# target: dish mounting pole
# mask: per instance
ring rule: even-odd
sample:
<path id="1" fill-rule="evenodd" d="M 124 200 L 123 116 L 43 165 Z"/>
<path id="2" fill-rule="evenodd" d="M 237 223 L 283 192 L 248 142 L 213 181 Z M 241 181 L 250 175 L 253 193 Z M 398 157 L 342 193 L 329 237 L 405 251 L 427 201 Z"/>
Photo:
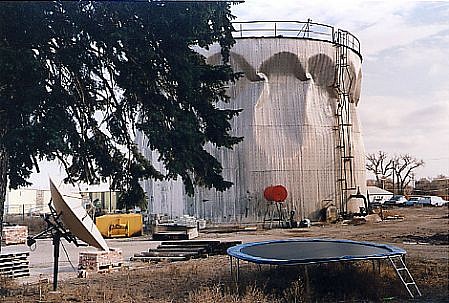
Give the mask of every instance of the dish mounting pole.
<path id="1" fill-rule="evenodd" d="M 58 214 L 55 209 L 52 205 L 52 199 L 48 204 L 50 210 L 50 214 L 45 214 L 44 220 L 47 224 L 46 229 L 40 233 L 36 235 L 27 237 L 27 245 L 31 247 L 36 244 L 36 239 L 45 239 L 52 238 L 54 263 L 53 272 L 53 290 L 56 291 L 58 283 L 59 261 L 59 253 L 61 238 L 66 239 L 69 243 L 72 242 L 77 246 L 88 246 L 84 244 L 79 242 L 78 243 L 78 239 L 64 227 L 62 222 L 60 218 L 61 213 Z"/>

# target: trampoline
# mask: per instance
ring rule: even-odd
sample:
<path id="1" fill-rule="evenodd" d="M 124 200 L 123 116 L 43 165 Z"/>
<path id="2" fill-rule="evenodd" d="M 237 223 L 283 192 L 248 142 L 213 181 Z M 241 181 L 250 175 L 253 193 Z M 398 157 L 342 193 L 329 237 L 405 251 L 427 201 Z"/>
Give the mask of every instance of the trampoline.
<path id="1" fill-rule="evenodd" d="M 307 238 L 301 238 L 297 239 L 277 240 L 247 243 L 231 247 L 227 249 L 231 264 L 231 274 L 238 282 L 240 269 L 240 260 L 258 264 L 281 265 L 301 265 L 347 261 L 388 259 L 395 269 L 397 274 L 412 297 L 414 291 L 419 295 L 421 295 L 410 273 L 406 267 L 404 261 L 406 251 L 398 247 L 390 245 L 367 242 L 363 242 L 346 240 Z M 236 259 L 235 270 L 233 270 L 234 257 Z"/>
<path id="2" fill-rule="evenodd" d="M 259 264 L 275 264 L 279 265 L 298 264 L 325 263 L 329 262 L 386 258 L 389 256 L 405 255 L 407 253 L 403 249 L 393 246 L 368 242 L 359 242 L 348 240 L 318 239 L 312 239 L 305 238 L 301 239 L 278 240 L 248 243 L 230 247 L 227 251 L 228 255 L 243 260 Z"/>

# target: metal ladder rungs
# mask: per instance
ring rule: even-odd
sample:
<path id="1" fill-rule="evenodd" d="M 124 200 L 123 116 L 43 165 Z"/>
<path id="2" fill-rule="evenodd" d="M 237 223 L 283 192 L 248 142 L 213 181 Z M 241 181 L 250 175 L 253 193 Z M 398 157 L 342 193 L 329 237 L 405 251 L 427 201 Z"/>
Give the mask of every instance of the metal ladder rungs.
<path id="1" fill-rule="evenodd" d="M 353 127 L 350 108 L 349 109 L 350 95 L 349 88 L 351 87 L 353 80 L 348 74 L 348 70 L 350 66 L 350 61 L 348 57 L 348 48 L 346 45 L 347 37 L 347 33 L 340 31 L 335 33 L 335 56 L 334 69 L 335 75 L 334 88 L 336 88 L 338 103 L 335 113 L 337 127 L 333 128 L 336 132 L 335 152 L 336 157 L 340 158 L 339 168 L 340 172 L 340 176 L 335 179 L 341 196 L 341 202 L 346 199 L 349 191 L 357 190 L 355 185 L 352 181 L 355 175 L 352 170 L 354 158 L 351 151 L 353 142 L 351 139 L 352 126 Z"/>
<path id="2" fill-rule="evenodd" d="M 418 296 L 422 296 L 422 295 L 417 285 L 402 258 L 402 256 L 398 255 L 400 256 L 390 256 L 389 259 L 395 270 L 401 281 L 407 290 L 412 299 L 413 298 L 417 295 Z M 395 264 L 395 259 L 399 260 L 400 264 Z M 413 284 L 415 291 L 415 296 L 413 293 L 413 287 L 409 287 Z M 400 272 L 404 272 L 405 270 L 405 275 Z M 406 282 L 406 280 L 412 281 L 410 282 Z"/>

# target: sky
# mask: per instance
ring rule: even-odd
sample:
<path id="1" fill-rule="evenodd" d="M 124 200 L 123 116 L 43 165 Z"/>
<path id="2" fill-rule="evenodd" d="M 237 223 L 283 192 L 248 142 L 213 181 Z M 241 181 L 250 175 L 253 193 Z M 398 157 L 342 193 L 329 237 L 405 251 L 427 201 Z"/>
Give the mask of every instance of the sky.
<path id="1" fill-rule="evenodd" d="M 416 170 L 416 178 L 425 177 L 435 177 L 440 174 L 449 175 L 449 1 L 440 2 L 420 1 L 343 1 L 279 0 L 248 0 L 244 3 L 232 7 L 232 11 L 239 21 L 270 20 L 306 21 L 310 18 L 314 22 L 327 24 L 349 31 L 360 40 L 363 59 L 362 67 L 363 71 L 362 90 L 358 111 L 362 126 L 366 153 L 374 153 L 381 150 L 393 155 L 403 154 L 407 153 L 425 161 L 425 166 Z"/>
<path id="2" fill-rule="evenodd" d="M 374 153 L 381 150 L 393 155 L 403 154 L 407 153 L 425 161 L 425 166 L 416 170 L 416 179 L 423 177 L 435 177 L 440 174 L 449 175 L 449 1 L 440 2 L 420 1 L 350 1 L 288 0 L 247 0 L 246 2 L 232 7 L 233 14 L 237 17 L 236 21 L 274 20 L 305 21 L 310 18 L 314 22 L 327 24 L 349 31 L 360 40 L 363 59 L 362 67 L 363 71 L 362 92 L 358 108 L 359 118 L 362 124 L 365 148 L 367 153 Z M 59 176 L 62 172 L 57 163 L 45 163 L 41 163 L 42 173 L 32 175 L 30 180 L 35 188 L 46 188 L 48 183 L 48 175 Z"/>

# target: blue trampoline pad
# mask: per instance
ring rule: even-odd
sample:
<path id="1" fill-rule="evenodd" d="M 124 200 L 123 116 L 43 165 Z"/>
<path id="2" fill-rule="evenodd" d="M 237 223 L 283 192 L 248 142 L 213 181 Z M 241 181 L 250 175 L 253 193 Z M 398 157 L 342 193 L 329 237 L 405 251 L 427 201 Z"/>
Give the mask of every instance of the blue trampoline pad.
<path id="1" fill-rule="evenodd" d="M 369 242 L 362 242 L 347 240 L 303 238 L 299 239 L 278 240 L 270 241 L 246 243 L 229 248 L 227 252 L 230 256 L 251 262 L 262 264 L 297 264 L 320 263 L 340 261 L 386 258 L 390 256 L 406 254 L 405 250 L 394 246 Z"/>

